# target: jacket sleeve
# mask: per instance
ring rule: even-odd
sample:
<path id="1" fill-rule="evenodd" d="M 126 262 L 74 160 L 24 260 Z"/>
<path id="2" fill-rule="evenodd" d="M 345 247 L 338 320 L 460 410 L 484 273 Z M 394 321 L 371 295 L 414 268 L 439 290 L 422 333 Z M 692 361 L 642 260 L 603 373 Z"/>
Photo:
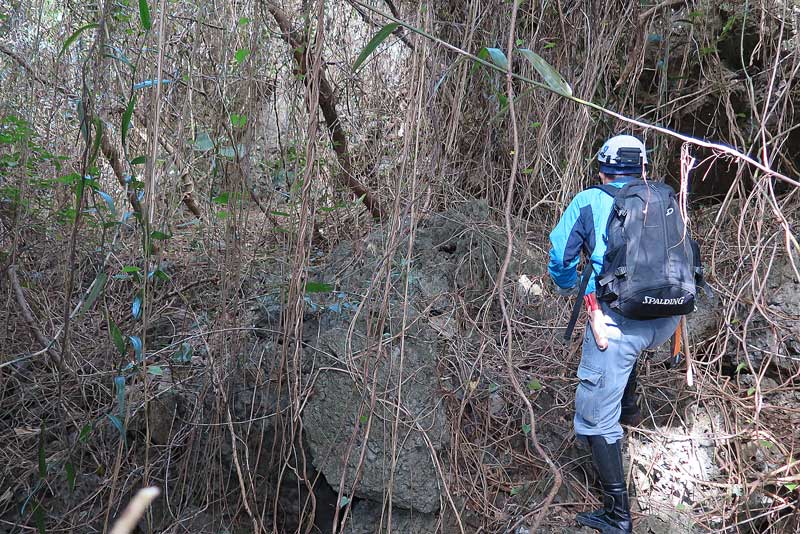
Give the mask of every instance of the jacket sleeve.
<path id="1" fill-rule="evenodd" d="M 593 251 L 595 238 L 591 204 L 586 202 L 586 195 L 583 191 L 577 195 L 569 205 L 556 226 L 550 234 L 551 247 L 549 257 L 548 271 L 555 284 L 562 288 L 571 288 L 577 284 L 577 272 L 576 268 L 580 258 L 581 250 Z"/>

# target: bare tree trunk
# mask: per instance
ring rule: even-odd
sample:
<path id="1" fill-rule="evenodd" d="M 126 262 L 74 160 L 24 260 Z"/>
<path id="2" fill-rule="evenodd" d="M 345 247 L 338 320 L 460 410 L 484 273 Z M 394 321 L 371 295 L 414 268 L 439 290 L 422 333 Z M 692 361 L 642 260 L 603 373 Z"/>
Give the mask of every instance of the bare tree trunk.
<path id="1" fill-rule="evenodd" d="M 379 203 L 371 193 L 353 174 L 352 165 L 347 139 L 338 116 L 333 89 L 327 79 L 323 69 L 319 75 L 319 106 L 323 114 L 325 122 L 331 136 L 332 144 L 341 169 L 337 176 L 339 183 L 349 188 L 357 197 L 362 198 L 363 202 L 374 218 L 379 219 L 383 216 L 383 210 Z M 293 31 L 289 17 L 278 7 L 268 2 L 267 7 L 281 29 L 283 38 L 293 50 L 295 60 L 298 66 L 299 73 L 304 76 L 307 72 L 306 65 L 306 56 L 307 44 L 304 37 L 300 37 L 297 32 Z M 310 79 L 306 78 L 306 83 L 311 83 Z"/>

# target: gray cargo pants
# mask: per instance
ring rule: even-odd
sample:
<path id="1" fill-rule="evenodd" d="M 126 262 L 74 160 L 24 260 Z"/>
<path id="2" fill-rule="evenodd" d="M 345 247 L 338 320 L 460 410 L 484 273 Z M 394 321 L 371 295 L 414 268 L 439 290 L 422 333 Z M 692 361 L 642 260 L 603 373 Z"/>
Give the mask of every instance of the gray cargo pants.
<path id="1" fill-rule="evenodd" d="M 641 352 L 646 349 L 654 349 L 669 339 L 677 327 L 680 317 L 673 317 L 645 320 L 634 320 L 622 316 L 603 305 L 608 333 L 609 345 L 605 351 L 600 351 L 595 342 L 591 329 L 587 324 L 583 342 L 582 355 L 577 374 L 580 381 L 576 391 L 574 427 L 577 436 L 599 435 L 604 437 L 608 443 L 614 443 L 622 437 L 623 433 L 619 420 L 621 411 L 621 400 L 629 376 Z"/>

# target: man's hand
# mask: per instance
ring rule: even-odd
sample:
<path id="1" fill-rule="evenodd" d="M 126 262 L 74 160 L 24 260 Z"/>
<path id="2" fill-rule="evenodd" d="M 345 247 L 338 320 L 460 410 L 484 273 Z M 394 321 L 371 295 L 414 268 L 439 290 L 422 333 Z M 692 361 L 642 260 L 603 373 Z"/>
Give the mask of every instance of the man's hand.
<path id="1" fill-rule="evenodd" d="M 564 297 L 569 297 L 577 294 L 577 289 L 578 291 L 577 285 L 569 288 L 562 288 L 559 286 L 554 284 L 555 286 L 556 292 L 560 295 Z"/>

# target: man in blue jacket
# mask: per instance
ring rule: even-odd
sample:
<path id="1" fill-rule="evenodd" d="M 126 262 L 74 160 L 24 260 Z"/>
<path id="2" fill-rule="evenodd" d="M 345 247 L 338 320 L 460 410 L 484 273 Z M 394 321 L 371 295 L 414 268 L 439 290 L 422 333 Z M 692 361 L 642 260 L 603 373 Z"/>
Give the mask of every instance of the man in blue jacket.
<path id="1" fill-rule="evenodd" d="M 638 424 L 641 418 L 636 397 L 636 363 L 642 350 L 656 347 L 668 339 L 675 330 L 680 317 L 639 320 L 624 317 L 603 304 L 608 342 L 607 350 L 599 349 L 588 325 L 583 339 L 582 356 L 577 373 L 579 381 L 576 393 L 574 427 L 576 435 L 587 440 L 591 448 L 592 458 L 603 492 L 603 509 L 577 515 L 577 523 L 610 534 L 631 533 L 632 525 L 628 495 L 623 469 L 621 440 L 623 433 L 621 424 Z M 564 296 L 575 295 L 578 290 L 577 266 L 582 252 L 586 255 L 592 272 L 585 291 L 587 295 L 595 292 L 595 275 L 602 270 L 607 238 L 606 228 L 614 201 L 609 194 L 598 188 L 590 188 L 576 195 L 549 236 L 552 244 L 548 269 L 558 293 Z M 601 182 L 620 188 L 628 181 L 641 178 L 647 164 L 645 145 L 638 139 L 629 135 L 619 135 L 609 139 L 598 153 L 599 175 Z"/>

